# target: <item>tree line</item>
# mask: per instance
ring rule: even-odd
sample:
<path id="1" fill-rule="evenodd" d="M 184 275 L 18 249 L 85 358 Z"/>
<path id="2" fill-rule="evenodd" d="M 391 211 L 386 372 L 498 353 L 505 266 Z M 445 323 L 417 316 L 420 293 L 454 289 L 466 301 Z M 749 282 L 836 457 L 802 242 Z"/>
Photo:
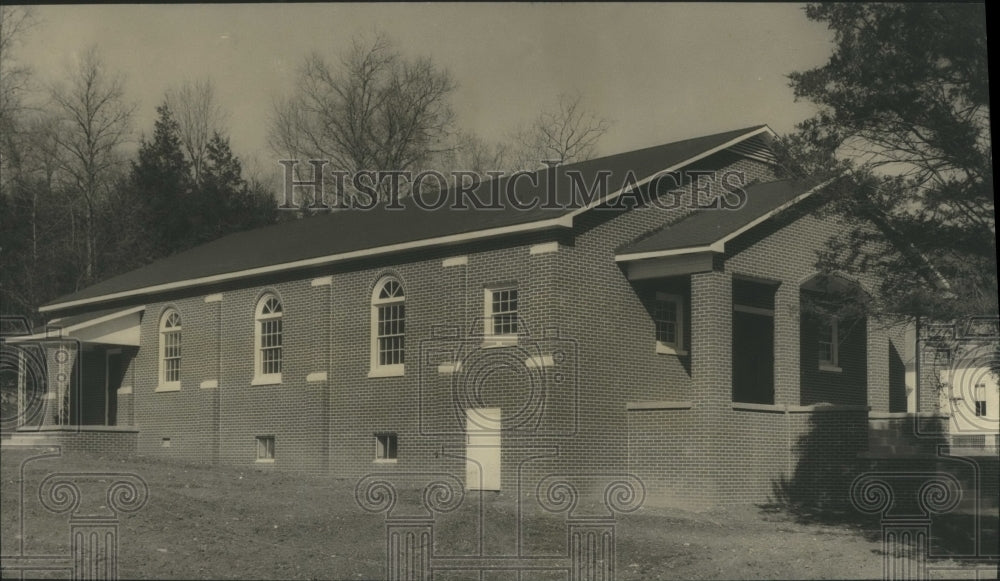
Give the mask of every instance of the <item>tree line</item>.
<path id="1" fill-rule="evenodd" d="M 136 104 L 128 99 L 125 76 L 111 69 L 97 47 L 87 48 L 64 78 L 42 80 L 19 59 L 25 38 L 39 23 L 32 8 L 2 6 L 0 18 L 0 312 L 34 316 L 39 304 L 221 236 L 283 220 L 303 218 L 303 213 L 277 213 L 273 174 L 251 174 L 231 148 L 227 128 L 228 115 L 219 103 L 211 79 L 182 82 L 167 89 L 156 109 L 155 126 L 140 132 L 136 149 Z M 480 172 L 538 168 L 544 159 L 567 163 L 591 158 L 610 121 L 586 109 L 580 93 L 559 95 L 554 105 L 498 141 L 487 141 L 459 128 L 451 104 L 457 85 L 449 72 L 427 57 L 408 58 L 385 35 L 359 39 L 335 62 L 318 52 L 305 57 L 294 92 L 276 97 L 268 127 L 268 146 L 277 159 L 327 159 L 334 170 L 463 170 Z"/>
<path id="2" fill-rule="evenodd" d="M 997 315 L 997 270 L 985 13 L 982 4 L 816 4 L 805 7 L 806 18 L 826 24 L 833 39 L 833 53 L 822 66 L 788 75 L 795 98 L 814 103 L 818 112 L 775 143 L 782 175 L 832 179 L 825 210 L 848 219 L 845 235 L 817 258 L 821 271 L 879 280 L 875 295 L 854 297 L 851 309 L 945 321 L 969 315 Z M 170 87 L 158 105 L 156 123 L 132 154 L 135 106 L 127 98 L 124 77 L 109 68 L 96 48 L 85 51 L 69 75 L 40 85 L 17 57 L 23 41 L 35 24 L 31 8 L 2 6 L 0 12 L 0 312 L 30 314 L 41 303 L 167 255 L 236 231 L 302 215 L 275 212 L 275 193 L 264 176 L 250 175 L 230 147 L 224 113 L 208 78 Z M 331 170 L 419 171 L 425 169 L 485 172 L 539 169 L 543 161 L 569 163 L 592 158 L 611 122 L 588 108 L 579 92 L 566 94 L 495 141 L 461 129 L 451 104 L 459 83 L 431 58 L 406 56 L 387 36 L 377 34 L 372 38 L 358 37 L 337 59 L 316 51 L 303 59 L 293 90 L 275 98 L 268 126 L 268 146 L 276 159 L 327 159 Z"/>

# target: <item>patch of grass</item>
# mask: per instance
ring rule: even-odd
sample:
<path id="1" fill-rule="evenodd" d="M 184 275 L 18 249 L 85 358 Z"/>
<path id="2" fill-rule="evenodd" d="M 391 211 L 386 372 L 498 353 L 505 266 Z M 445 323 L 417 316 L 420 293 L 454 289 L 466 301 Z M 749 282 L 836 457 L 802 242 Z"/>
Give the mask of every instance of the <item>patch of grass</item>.
<path id="1" fill-rule="evenodd" d="M 123 461 L 77 453 L 26 461 L 40 450 L 4 450 L 0 464 L 2 479 L 0 518 L 3 555 L 69 554 L 69 515 L 49 512 L 38 501 L 38 485 L 52 472 L 129 472 L 139 475 L 149 486 L 149 501 L 139 512 L 119 517 L 120 573 L 121 578 L 182 579 L 376 579 L 384 576 L 385 515 L 364 512 L 354 500 L 355 480 L 231 467 L 194 466 L 139 458 Z M 846 524 L 805 523 L 778 510 L 764 512 L 752 506 L 696 513 L 669 508 L 643 508 L 616 521 L 617 579 L 804 578 L 881 578 L 882 570 L 881 542 Z M 468 493 L 456 511 L 439 515 L 435 523 L 435 555 L 516 554 L 519 542 L 523 555 L 565 555 L 567 542 L 566 515 L 545 512 L 532 502 L 523 502 L 520 528 L 517 501 L 510 494 Z M 100 510 L 105 503 L 97 491 L 107 481 L 86 492 L 79 510 Z M 436 579 L 467 579 L 472 572 L 436 575 Z M 23 467 L 25 496 L 22 500 L 20 475 Z"/>

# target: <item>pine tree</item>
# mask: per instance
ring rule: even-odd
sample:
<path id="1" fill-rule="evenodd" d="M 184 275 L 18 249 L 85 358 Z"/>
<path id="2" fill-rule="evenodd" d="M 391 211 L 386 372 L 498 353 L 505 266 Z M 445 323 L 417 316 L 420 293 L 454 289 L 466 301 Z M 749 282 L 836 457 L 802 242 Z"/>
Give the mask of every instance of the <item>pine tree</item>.
<path id="1" fill-rule="evenodd" d="M 143 231 L 137 250 L 144 263 L 191 246 L 195 243 L 187 216 L 194 192 L 191 168 L 182 151 L 178 126 L 165 104 L 157 108 L 159 116 L 156 122 L 152 139 L 148 141 L 144 138 L 141 143 L 137 160 L 132 163 L 131 180 L 132 194 L 139 209 L 136 227 Z"/>

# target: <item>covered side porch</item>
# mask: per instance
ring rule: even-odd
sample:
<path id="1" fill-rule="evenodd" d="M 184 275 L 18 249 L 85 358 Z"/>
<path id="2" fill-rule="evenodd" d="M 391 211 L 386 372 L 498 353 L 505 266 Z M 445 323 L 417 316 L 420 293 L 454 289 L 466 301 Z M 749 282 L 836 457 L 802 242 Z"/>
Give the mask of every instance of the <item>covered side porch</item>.
<path id="1" fill-rule="evenodd" d="M 4 432 L 14 431 L 18 440 L 33 433 L 49 435 L 49 440 L 58 433 L 89 434 L 88 439 L 108 439 L 95 434 L 132 434 L 136 432 L 132 408 L 132 363 L 138 351 L 140 338 L 139 326 L 144 308 L 140 306 L 54 319 L 42 330 L 29 335 L 6 337 L 4 342 L 5 356 L 16 368 L 16 416 L 4 420 Z"/>

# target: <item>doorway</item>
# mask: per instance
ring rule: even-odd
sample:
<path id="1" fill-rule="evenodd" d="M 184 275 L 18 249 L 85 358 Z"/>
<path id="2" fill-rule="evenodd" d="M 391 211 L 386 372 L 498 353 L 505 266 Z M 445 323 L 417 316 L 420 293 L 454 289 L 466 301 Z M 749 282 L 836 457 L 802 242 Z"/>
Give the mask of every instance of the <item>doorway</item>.
<path id="1" fill-rule="evenodd" d="M 774 404 L 774 321 L 773 314 L 758 310 L 752 313 L 737 306 L 733 311 L 732 386 L 732 401 L 741 403 Z"/>
<path id="2" fill-rule="evenodd" d="M 479 408 L 467 410 L 466 489 L 471 490 L 484 490 L 499 491 L 501 483 L 501 408 Z"/>

